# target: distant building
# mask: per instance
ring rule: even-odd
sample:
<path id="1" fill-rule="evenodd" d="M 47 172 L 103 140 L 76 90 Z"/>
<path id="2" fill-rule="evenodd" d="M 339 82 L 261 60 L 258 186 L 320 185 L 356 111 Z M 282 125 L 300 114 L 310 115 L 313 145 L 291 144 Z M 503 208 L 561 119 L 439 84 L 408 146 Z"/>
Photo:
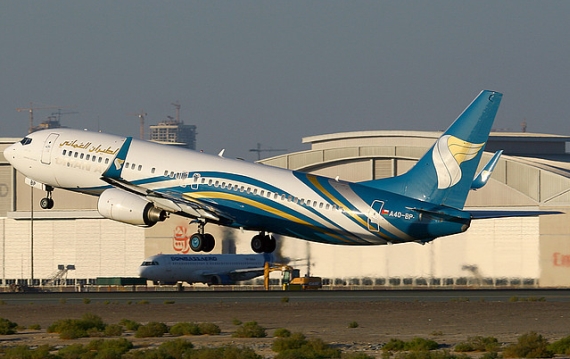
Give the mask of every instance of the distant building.
<path id="1" fill-rule="evenodd" d="M 59 119 L 58 120 L 56 116 L 50 116 L 47 120 L 32 128 L 32 132 L 33 132 L 45 129 L 62 128 L 66 126 L 61 126 Z"/>
<path id="2" fill-rule="evenodd" d="M 196 149 L 196 125 L 185 125 L 182 121 L 170 120 L 162 122 L 158 124 L 149 126 L 150 130 L 150 140 L 158 143 L 176 145 L 186 147 L 190 149 Z"/>

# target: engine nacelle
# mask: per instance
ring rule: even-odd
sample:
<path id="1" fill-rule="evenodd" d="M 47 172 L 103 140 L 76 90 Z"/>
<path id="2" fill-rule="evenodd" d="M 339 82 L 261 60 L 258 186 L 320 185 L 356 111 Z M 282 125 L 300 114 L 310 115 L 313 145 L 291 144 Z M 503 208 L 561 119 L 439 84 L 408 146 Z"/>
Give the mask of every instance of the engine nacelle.
<path id="1" fill-rule="evenodd" d="M 104 191 L 100 196 L 98 202 L 98 210 L 101 215 L 107 218 L 117 221 L 134 225 L 146 227 L 150 227 L 160 221 L 164 221 L 168 217 L 166 211 L 156 207 L 150 202 L 139 196 L 116 188 L 112 188 Z"/>

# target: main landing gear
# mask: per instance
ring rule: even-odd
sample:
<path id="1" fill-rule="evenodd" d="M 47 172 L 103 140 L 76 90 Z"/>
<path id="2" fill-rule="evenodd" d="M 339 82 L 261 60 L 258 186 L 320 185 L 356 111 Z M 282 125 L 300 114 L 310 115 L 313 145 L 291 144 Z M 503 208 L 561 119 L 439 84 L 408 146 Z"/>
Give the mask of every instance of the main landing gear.
<path id="1" fill-rule="evenodd" d="M 189 240 L 190 244 L 190 248 L 195 252 L 199 252 L 202 251 L 206 252 L 210 252 L 214 249 L 215 245 L 215 240 L 213 236 L 208 233 L 204 233 L 205 221 L 198 221 L 198 232 L 191 235 Z"/>
<path id="2" fill-rule="evenodd" d="M 254 252 L 259 253 L 269 253 L 273 252 L 276 248 L 276 241 L 274 237 L 266 234 L 265 232 L 260 232 L 260 234 L 254 236 L 251 241 L 251 247 Z"/>
<path id="3" fill-rule="evenodd" d="M 52 209 L 54 205 L 54 201 L 52 198 L 52 193 L 53 189 L 52 187 L 48 187 L 46 197 L 42 198 L 40 201 L 40 207 L 43 209 Z"/>
<path id="4" fill-rule="evenodd" d="M 191 250 L 195 252 L 200 252 L 202 251 L 207 253 L 212 251 L 215 246 L 215 238 L 209 233 L 205 233 L 204 228 L 207 222 L 198 220 L 198 231 L 190 236 L 189 241 Z M 251 241 L 251 247 L 254 252 L 259 253 L 272 253 L 276 248 L 276 241 L 274 237 L 266 234 L 265 232 L 260 232 L 259 234 L 254 236 Z"/>

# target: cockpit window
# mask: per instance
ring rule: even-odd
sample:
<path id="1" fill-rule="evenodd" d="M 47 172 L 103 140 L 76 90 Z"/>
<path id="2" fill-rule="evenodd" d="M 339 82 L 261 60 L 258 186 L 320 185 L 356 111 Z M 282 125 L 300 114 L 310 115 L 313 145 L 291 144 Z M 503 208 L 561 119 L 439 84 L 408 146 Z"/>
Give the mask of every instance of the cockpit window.
<path id="1" fill-rule="evenodd" d="M 143 266 L 150 266 L 159 265 L 157 261 L 142 261 L 144 262 L 140 265 Z"/>
<path id="2" fill-rule="evenodd" d="M 27 137 L 25 137 L 19 142 L 23 145 L 27 145 L 31 143 L 32 141 L 32 139 Z"/>

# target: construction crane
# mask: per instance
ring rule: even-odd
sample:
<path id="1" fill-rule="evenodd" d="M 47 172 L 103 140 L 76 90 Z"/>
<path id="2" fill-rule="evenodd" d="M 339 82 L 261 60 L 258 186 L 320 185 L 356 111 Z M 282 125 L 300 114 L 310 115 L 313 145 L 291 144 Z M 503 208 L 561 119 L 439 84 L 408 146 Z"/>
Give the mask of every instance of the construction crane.
<path id="1" fill-rule="evenodd" d="M 141 140 L 144 140 L 144 123 L 145 117 L 147 114 L 142 110 L 138 113 L 129 113 L 128 115 L 136 116 L 139 117 L 140 121 L 140 135 L 139 135 Z"/>
<path id="2" fill-rule="evenodd" d="M 257 152 L 258 156 L 258 160 L 261 160 L 261 152 L 271 152 L 276 151 L 283 152 L 288 150 L 286 149 L 273 149 L 271 148 L 267 149 L 263 149 L 261 143 L 257 143 L 257 147 L 248 151 L 253 152 Z"/>
<path id="3" fill-rule="evenodd" d="M 17 108 L 16 110 L 19 112 L 28 111 L 29 113 L 29 133 L 33 132 L 34 127 L 33 122 L 33 118 L 34 118 L 33 114 L 34 110 L 55 109 L 60 109 L 63 107 L 54 106 L 50 106 L 34 107 L 32 102 L 30 102 L 30 107 L 26 108 Z"/>

